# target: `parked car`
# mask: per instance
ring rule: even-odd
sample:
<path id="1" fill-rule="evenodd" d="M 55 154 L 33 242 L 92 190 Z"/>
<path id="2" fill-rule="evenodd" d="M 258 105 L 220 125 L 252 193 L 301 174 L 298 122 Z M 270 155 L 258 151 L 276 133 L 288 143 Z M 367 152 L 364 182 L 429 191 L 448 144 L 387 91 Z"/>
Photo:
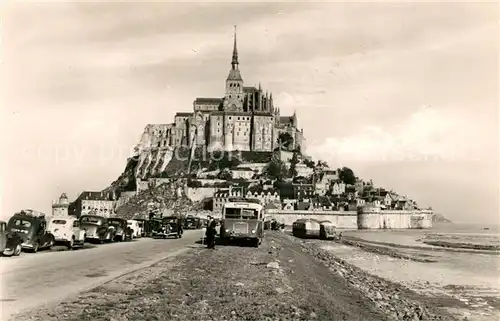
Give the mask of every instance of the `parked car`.
<path id="1" fill-rule="evenodd" d="M 273 220 L 271 216 L 266 216 L 264 219 L 264 230 L 270 230 L 271 228 L 271 224 Z"/>
<path id="2" fill-rule="evenodd" d="M 137 238 L 142 237 L 142 229 L 138 221 L 134 220 L 127 220 L 127 226 L 132 229 L 132 238 Z"/>
<path id="3" fill-rule="evenodd" d="M 69 249 L 73 249 L 75 247 L 83 247 L 85 240 L 85 231 L 80 226 L 80 222 L 76 217 L 70 216 L 65 216 L 61 217 L 52 217 L 49 221 L 47 230 L 54 235 L 55 241 L 57 243 L 62 243 L 66 245 Z"/>
<path id="4" fill-rule="evenodd" d="M 115 234 L 115 230 L 109 224 L 107 218 L 101 216 L 93 215 L 83 215 L 79 218 L 80 224 L 80 228 L 85 229 L 85 241 L 89 240 L 98 241 L 99 243 L 110 242 L 114 239 Z"/>
<path id="5" fill-rule="evenodd" d="M 113 227 L 114 229 L 114 236 L 113 240 L 115 241 L 119 241 L 132 240 L 133 236 L 133 230 L 128 226 L 127 221 L 126 219 L 115 217 L 108 219 L 108 223 L 112 229 Z"/>
<path id="6" fill-rule="evenodd" d="M 283 223 L 279 223 L 274 219 L 272 219 L 271 224 L 271 230 L 275 230 L 279 231 L 280 230 L 284 230 L 285 226 L 285 224 Z"/>
<path id="7" fill-rule="evenodd" d="M 162 230 L 162 220 L 161 218 L 153 217 L 155 218 L 150 218 L 150 220 L 148 222 L 148 229 L 147 236 L 152 237 L 154 237 L 154 235 Z"/>
<path id="8" fill-rule="evenodd" d="M 137 222 L 140 229 L 141 235 L 141 237 L 144 237 L 148 235 L 149 225 L 149 220 L 144 219 L 140 218 L 141 219 L 133 219 Z"/>
<path id="9" fill-rule="evenodd" d="M 293 223 L 292 228 L 292 233 L 294 236 L 302 238 L 319 237 L 320 231 L 320 225 L 319 221 L 312 219 L 298 219 Z"/>
<path id="10" fill-rule="evenodd" d="M 191 216 L 187 216 L 184 221 L 184 229 L 201 229 L 202 227 L 202 223 L 199 217 L 195 217 L 190 215 Z"/>
<path id="11" fill-rule="evenodd" d="M 153 237 L 160 237 L 165 238 L 170 237 L 181 238 L 183 233 L 183 223 L 181 218 L 173 216 L 169 216 L 167 217 L 163 217 L 161 221 L 161 225 L 160 230 L 153 232 Z"/>
<path id="12" fill-rule="evenodd" d="M 320 233 L 319 235 L 320 239 L 327 240 L 332 240 L 336 238 L 337 237 L 336 232 L 336 226 L 331 222 L 327 220 L 325 220 L 320 222 Z"/>
<path id="13" fill-rule="evenodd" d="M 19 256 L 22 250 L 22 238 L 17 234 L 8 233 L 7 228 L 7 223 L 4 221 L 0 221 L 0 253 L 5 256 Z"/>
<path id="14" fill-rule="evenodd" d="M 54 237 L 47 229 L 47 224 L 44 213 L 42 213 L 31 210 L 24 210 L 14 214 L 9 220 L 7 226 L 7 233 L 10 234 L 13 239 L 20 238 L 22 243 L 21 244 L 22 249 L 30 250 L 35 253 L 40 249 L 49 249 L 54 245 L 55 241 Z"/>

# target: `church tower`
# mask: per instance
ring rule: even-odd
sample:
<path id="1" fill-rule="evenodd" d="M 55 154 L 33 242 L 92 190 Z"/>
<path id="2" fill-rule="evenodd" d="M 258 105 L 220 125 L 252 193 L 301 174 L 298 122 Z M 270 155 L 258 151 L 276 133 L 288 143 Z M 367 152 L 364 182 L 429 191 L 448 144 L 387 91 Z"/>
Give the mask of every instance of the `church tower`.
<path id="1" fill-rule="evenodd" d="M 226 80 L 226 90 L 224 102 L 224 111 L 243 111 L 244 94 L 243 87 L 243 80 L 239 70 L 239 65 L 237 48 L 236 31 L 236 27 L 235 25 L 234 41 L 232 58 L 231 65 L 231 69 L 228 76 Z"/>

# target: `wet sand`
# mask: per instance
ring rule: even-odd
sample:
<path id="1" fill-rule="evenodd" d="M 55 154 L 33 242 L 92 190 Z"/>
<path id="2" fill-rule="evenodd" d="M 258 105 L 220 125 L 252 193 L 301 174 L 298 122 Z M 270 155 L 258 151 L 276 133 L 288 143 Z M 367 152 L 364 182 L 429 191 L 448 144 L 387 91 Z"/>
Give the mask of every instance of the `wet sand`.
<path id="1" fill-rule="evenodd" d="M 423 244 L 419 240 L 433 231 L 356 231 L 344 232 L 344 236 L 367 240 L 370 247 L 375 246 L 379 249 L 376 253 L 351 246 L 329 242 L 320 242 L 318 245 L 344 260 L 370 273 L 401 284 L 419 293 L 435 299 L 437 304 L 445 307 L 449 312 L 462 319 L 482 321 L 500 319 L 500 257 L 498 253 L 464 252 L 450 251 Z M 416 260 L 401 259 L 400 256 L 418 258 L 427 263 Z M 386 244 L 399 244 L 405 247 L 390 246 Z"/>

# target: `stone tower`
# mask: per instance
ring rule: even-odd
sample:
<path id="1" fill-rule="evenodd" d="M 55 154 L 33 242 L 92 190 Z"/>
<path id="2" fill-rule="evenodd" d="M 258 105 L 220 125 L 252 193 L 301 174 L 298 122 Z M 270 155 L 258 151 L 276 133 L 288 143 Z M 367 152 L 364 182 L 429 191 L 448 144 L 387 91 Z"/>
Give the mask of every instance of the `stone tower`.
<path id="1" fill-rule="evenodd" d="M 243 80 L 241 74 L 239 70 L 239 65 L 237 48 L 236 31 L 236 27 L 235 25 L 234 41 L 232 59 L 231 64 L 231 68 L 228 76 L 226 80 L 226 90 L 224 102 L 224 111 L 243 111 L 244 94 L 243 87 Z"/>
<path id="2" fill-rule="evenodd" d="M 64 193 L 62 193 L 58 200 L 52 203 L 52 216 L 56 217 L 67 216 L 69 215 L 69 203 L 67 195 Z"/>

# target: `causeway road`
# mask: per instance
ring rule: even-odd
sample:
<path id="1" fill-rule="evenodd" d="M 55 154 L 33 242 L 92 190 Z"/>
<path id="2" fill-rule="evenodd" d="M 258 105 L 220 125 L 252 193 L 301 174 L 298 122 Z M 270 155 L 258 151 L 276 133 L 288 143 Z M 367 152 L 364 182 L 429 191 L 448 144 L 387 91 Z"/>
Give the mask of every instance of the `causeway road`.
<path id="1" fill-rule="evenodd" d="M 91 245 L 84 248 L 71 251 L 41 251 L 37 253 L 23 253 L 18 257 L 0 257 L 0 266 L 2 286 L 1 299 L 1 320 L 15 319 L 14 315 L 33 309 L 52 304 L 56 304 L 66 298 L 91 289 L 112 279 L 155 263 L 165 258 L 177 255 L 193 247 L 202 247 L 196 243 L 204 233 L 200 230 L 185 231 L 182 239 L 159 239 L 143 238 L 132 241 L 99 245 Z"/>

